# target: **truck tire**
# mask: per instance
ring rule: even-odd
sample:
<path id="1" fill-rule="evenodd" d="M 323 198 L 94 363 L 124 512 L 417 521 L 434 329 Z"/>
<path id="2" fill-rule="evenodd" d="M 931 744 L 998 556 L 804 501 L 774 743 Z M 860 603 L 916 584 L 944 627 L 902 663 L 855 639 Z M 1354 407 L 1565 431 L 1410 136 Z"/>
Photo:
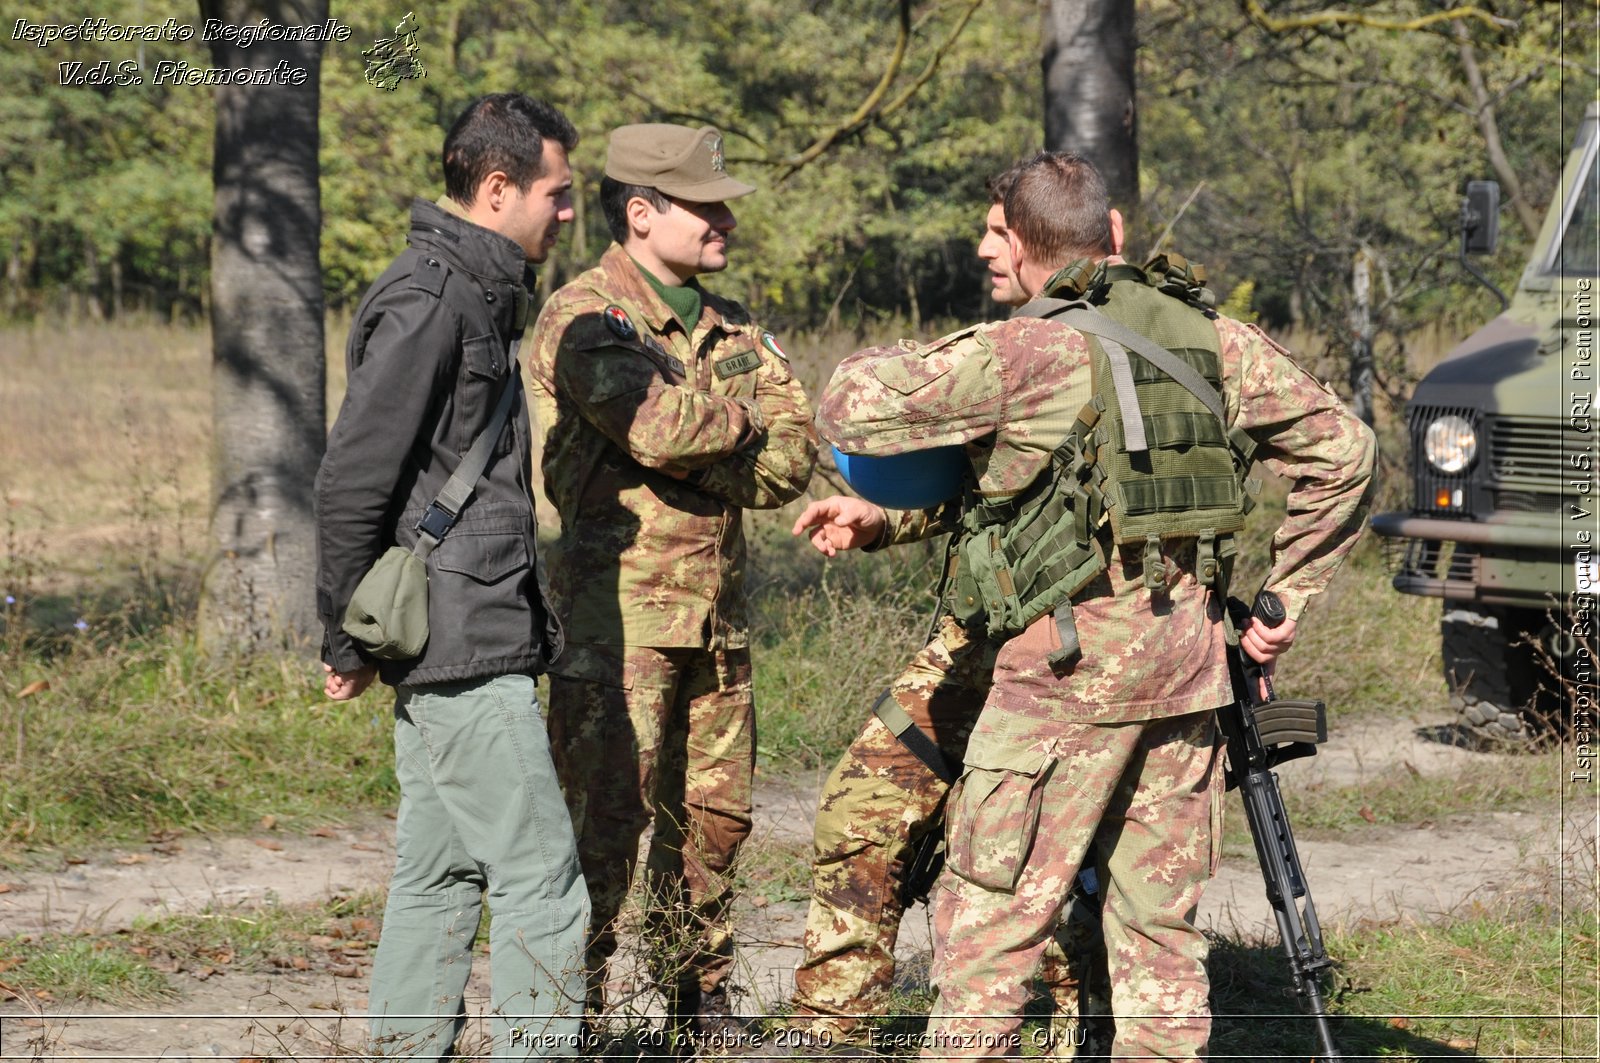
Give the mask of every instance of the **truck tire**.
<path id="1" fill-rule="evenodd" d="M 1449 603 L 1443 613 L 1441 627 L 1444 675 L 1458 722 L 1474 736 L 1493 744 L 1529 746 L 1541 736 L 1534 715 L 1540 692 L 1540 664 L 1531 640 L 1543 623 L 1542 615 L 1532 610 Z"/>

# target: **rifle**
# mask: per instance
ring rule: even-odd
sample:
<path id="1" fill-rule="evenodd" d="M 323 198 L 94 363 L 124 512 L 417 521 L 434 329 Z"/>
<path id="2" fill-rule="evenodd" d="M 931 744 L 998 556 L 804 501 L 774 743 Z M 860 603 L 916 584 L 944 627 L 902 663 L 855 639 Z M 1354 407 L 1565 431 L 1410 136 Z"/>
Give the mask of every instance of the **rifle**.
<path id="1" fill-rule="evenodd" d="M 1320 985 L 1320 974 L 1334 966 L 1324 948 L 1320 926 L 1272 767 L 1289 760 L 1315 755 L 1317 745 L 1327 738 L 1325 706 L 1321 701 L 1277 699 L 1262 668 L 1238 645 L 1231 645 L 1228 656 L 1235 702 L 1219 711 L 1219 723 L 1227 744 L 1226 788 L 1239 789 L 1265 882 L 1267 898 L 1274 912 L 1297 994 L 1305 998 L 1322 1043 L 1322 1060 L 1342 1059 L 1333 1041 Z M 1229 598 L 1227 605 L 1234 627 L 1242 632 L 1251 617 L 1274 629 L 1283 623 L 1287 613 L 1276 595 L 1264 590 L 1257 596 L 1253 610 L 1237 599 Z"/>

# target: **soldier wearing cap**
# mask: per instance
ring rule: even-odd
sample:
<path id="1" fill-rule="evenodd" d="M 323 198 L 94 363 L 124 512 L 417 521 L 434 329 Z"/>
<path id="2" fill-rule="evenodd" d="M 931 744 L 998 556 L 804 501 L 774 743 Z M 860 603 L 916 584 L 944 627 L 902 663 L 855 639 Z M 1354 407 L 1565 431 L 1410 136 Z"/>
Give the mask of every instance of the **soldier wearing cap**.
<path id="1" fill-rule="evenodd" d="M 745 598 L 742 510 L 779 507 L 804 491 L 816 459 L 809 404 L 778 342 L 737 303 L 703 290 L 696 278 L 725 269 L 734 216 L 726 202 L 755 190 L 726 174 L 721 134 L 716 129 L 649 124 L 620 127 L 610 137 L 600 201 L 614 242 L 595 267 L 558 291 L 545 306 L 533 335 L 532 394 L 544 435 L 544 487 L 561 520 L 561 534 L 548 554 L 551 600 L 566 629 L 568 647 L 552 668 L 550 727 L 554 757 L 572 816 L 593 905 L 594 930 L 588 957 L 590 1008 L 602 1007 L 606 963 L 617 947 L 615 920 L 629 889 L 641 833 L 655 821 L 646 867 L 649 962 L 673 1012 L 675 1033 L 702 1037 L 727 1030 L 731 1020 L 725 981 L 734 960 L 730 918 L 733 860 L 750 829 L 755 728 Z"/>

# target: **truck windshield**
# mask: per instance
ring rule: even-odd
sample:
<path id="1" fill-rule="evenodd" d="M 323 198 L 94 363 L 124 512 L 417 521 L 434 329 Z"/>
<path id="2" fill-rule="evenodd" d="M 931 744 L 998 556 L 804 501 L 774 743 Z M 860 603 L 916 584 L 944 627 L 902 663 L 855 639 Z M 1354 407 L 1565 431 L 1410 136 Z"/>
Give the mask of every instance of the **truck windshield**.
<path id="1" fill-rule="evenodd" d="M 1600 275 L 1600 185 L 1597 180 L 1600 170 L 1596 165 L 1596 154 L 1592 151 L 1587 154 L 1587 171 L 1577 183 L 1577 195 L 1572 203 L 1552 272 L 1568 275 Z"/>

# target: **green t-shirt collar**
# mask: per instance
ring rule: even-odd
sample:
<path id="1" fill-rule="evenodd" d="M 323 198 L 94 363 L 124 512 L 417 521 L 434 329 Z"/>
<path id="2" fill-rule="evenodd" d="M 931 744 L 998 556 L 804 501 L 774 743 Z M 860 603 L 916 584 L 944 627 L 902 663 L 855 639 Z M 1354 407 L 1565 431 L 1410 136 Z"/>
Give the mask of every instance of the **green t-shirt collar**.
<path id="1" fill-rule="evenodd" d="M 692 281 L 686 286 L 667 286 L 633 258 L 635 265 L 650 285 L 672 311 L 687 332 L 691 332 L 700 319 L 703 304 L 701 291 Z"/>

